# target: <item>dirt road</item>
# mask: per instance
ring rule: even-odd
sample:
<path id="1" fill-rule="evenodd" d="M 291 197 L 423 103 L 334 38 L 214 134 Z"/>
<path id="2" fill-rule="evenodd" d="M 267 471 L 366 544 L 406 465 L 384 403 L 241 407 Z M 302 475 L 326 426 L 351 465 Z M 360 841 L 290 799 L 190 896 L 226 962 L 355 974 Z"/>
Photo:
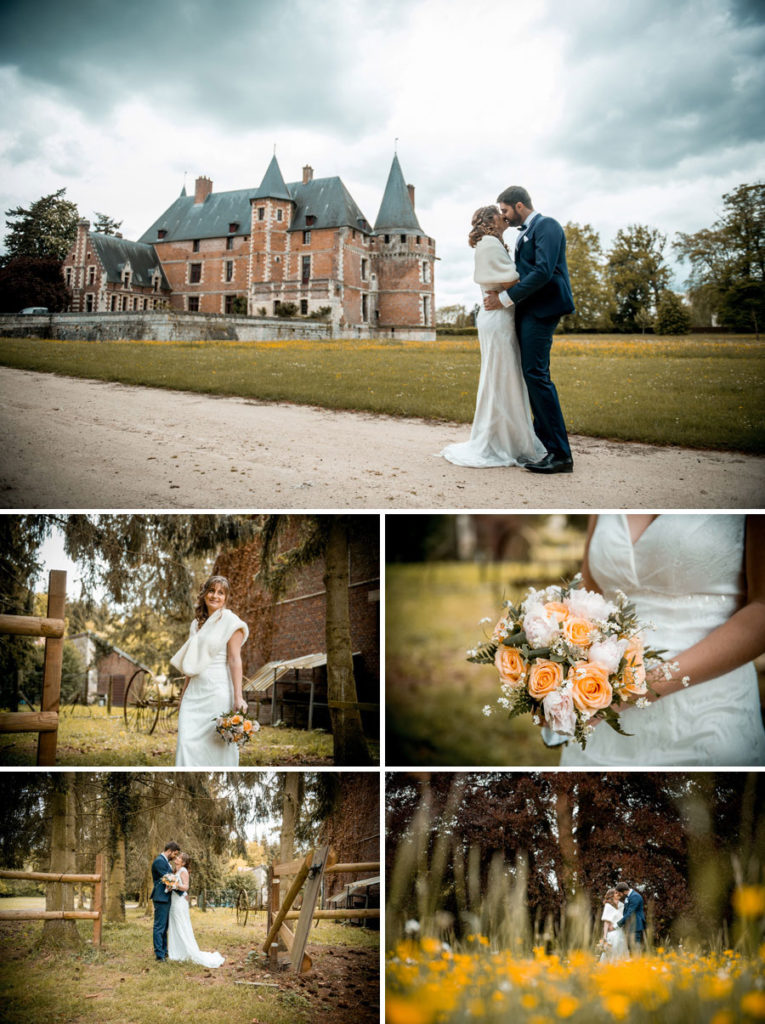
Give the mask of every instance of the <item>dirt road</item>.
<path id="1" fill-rule="evenodd" d="M 456 467 L 435 455 L 444 445 L 468 437 L 469 426 L 209 396 L 99 382 L 0 368 L 0 435 L 0 505 L 5 508 L 88 509 L 472 509 L 749 508 L 765 506 L 765 458 L 572 437 L 576 471 L 572 475 L 538 476 L 518 468 L 473 470 Z"/>

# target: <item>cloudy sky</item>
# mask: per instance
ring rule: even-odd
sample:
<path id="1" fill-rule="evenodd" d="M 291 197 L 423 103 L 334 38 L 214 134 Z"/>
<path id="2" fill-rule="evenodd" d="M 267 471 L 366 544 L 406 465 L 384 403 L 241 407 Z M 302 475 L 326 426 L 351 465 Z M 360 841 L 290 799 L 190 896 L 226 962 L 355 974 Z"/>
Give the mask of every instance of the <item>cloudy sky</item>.
<path id="1" fill-rule="evenodd" d="M 24 205 L 61 187 L 91 221 L 98 210 L 122 221 L 124 236 L 136 239 L 198 174 L 211 176 L 216 191 L 258 186 L 275 148 L 286 181 L 299 180 L 303 164 L 311 163 L 317 177 L 340 175 L 368 219 L 374 223 L 396 144 L 406 180 L 416 186 L 416 206 L 422 229 L 437 241 L 436 303 L 473 305 L 475 294 L 466 237 L 472 212 L 510 184 L 526 185 L 537 208 L 561 220 L 592 224 L 607 249 L 619 227 L 647 223 L 670 235 L 711 225 L 720 210 L 722 193 L 765 176 L 765 4 L 760 0 L 526 0 L 132 0 L 79 0 L 74 5 L 46 0 L 4 0 L 0 16 L 0 209 Z"/>

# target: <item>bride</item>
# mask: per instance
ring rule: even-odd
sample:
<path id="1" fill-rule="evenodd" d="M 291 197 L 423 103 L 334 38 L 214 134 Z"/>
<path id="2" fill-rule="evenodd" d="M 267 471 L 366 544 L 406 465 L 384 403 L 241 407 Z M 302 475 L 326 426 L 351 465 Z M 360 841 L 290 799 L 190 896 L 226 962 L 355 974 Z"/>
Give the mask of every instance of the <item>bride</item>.
<path id="1" fill-rule="evenodd" d="M 603 951 L 600 957 L 600 962 L 611 962 L 628 958 L 629 954 L 624 928 L 619 928 L 615 925 L 622 917 L 624 905 L 619 899 L 617 890 L 612 888 L 606 892 L 604 905 L 601 917 L 603 924 Z"/>
<path id="2" fill-rule="evenodd" d="M 649 707 L 621 710 L 620 722 L 628 736 L 622 736 L 603 723 L 597 725 L 584 750 L 572 742 L 564 748 L 560 764 L 565 766 L 658 765 L 765 765 L 765 739 L 754 658 L 765 652 L 765 516 L 672 513 L 657 515 L 600 515 L 591 518 L 582 570 L 584 586 L 612 598 L 622 590 L 635 605 L 638 617 L 652 626 L 644 635 L 649 646 L 664 650 L 669 663 L 648 673 Z"/>
<path id="3" fill-rule="evenodd" d="M 469 441 L 448 445 L 439 454 L 456 465 L 480 468 L 523 465 L 540 460 L 547 452 L 533 430 L 527 389 L 523 377 L 512 307 L 489 311 L 481 307 L 477 319 L 481 364 L 474 418 Z M 502 290 L 519 279 L 514 263 L 501 238 L 507 227 L 496 205 L 478 208 L 473 217 L 468 243 L 475 249 L 474 280 L 481 286 L 484 296 L 488 290 Z"/>
<path id="4" fill-rule="evenodd" d="M 211 576 L 200 590 L 188 639 L 171 660 L 171 664 L 186 676 L 178 716 L 178 732 L 175 765 L 180 766 L 238 767 L 239 753 L 236 743 L 228 743 L 218 736 L 213 718 L 234 709 L 246 712 L 247 704 L 243 698 L 241 648 L 248 636 L 248 625 L 226 607 L 230 591 L 229 581 L 223 576 Z"/>
<path id="5" fill-rule="evenodd" d="M 200 950 L 195 938 L 191 922 L 188 896 L 189 882 L 188 866 L 190 861 L 189 855 L 179 851 L 173 861 L 173 868 L 180 878 L 172 893 L 167 936 L 168 960 L 192 961 L 208 968 L 217 968 L 223 964 L 225 958 L 218 952 L 204 952 Z"/>

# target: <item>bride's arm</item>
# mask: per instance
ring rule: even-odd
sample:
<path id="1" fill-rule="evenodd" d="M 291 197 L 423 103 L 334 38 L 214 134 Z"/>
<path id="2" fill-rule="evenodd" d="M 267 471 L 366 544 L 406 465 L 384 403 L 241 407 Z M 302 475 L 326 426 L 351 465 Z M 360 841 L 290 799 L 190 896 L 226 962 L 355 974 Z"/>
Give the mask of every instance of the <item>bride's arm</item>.
<path id="1" fill-rule="evenodd" d="M 589 568 L 589 550 L 592 537 L 598 519 L 598 515 L 590 515 L 589 520 L 581 569 L 581 573 L 585 589 L 597 592 L 602 592 L 591 576 Z"/>
<path id="2" fill-rule="evenodd" d="M 745 570 L 747 585 L 747 602 L 725 622 L 710 633 L 701 641 L 677 655 L 671 662 L 678 667 L 672 670 L 670 679 L 666 679 L 661 668 L 655 670 L 648 675 L 648 683 L 660 697 L 683 689 L 683 679 L 687 680 L 686 685 L 696 685 L 725 674 L 751 661 L 765 651 L 765 515 L 749 515 L 746 520 L 745 553 Z"/>
<path id="3" fill-rule="evenodd" d="M 228 641 L 227 650 L 228 665 L 234 689 L 234 709 L 242 708 L 246 713 L 247 705 L 243 698 L 242 681 L 242 669 L 241 648 L 244 641 L 244 635 L 242 630 L 238 628 Z"/>
<path id="4" fill-rule="evenodd" d="M 182 868 L 179 874 L 179 880 L 176 889 L 182 892 L 186 892 L 189 887 L 189 875 L 187 869 Z"/>

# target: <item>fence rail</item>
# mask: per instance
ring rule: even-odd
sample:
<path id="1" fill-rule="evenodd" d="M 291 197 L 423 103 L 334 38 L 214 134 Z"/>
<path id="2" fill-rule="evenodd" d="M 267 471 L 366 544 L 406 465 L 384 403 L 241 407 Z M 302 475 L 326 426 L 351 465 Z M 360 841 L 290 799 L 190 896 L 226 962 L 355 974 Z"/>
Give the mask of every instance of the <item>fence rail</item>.
<path id="1" fill-rule="evenodd" d="M 94 909 L 90 911 L 80 910 L 38 910 L 32 909 L 0 910 L 0 920 L 16 921 L 25 920 L 93 920 L 93 946 L 100 946 L 102 939 L 103 907 L 103 854 L 96 855 L 95 873 L 87 874 L 23 871 L 6 869 L 0 870 L 0 878 L 41 881 L 47 884 L 92 884 L 94 888 Z"/>

